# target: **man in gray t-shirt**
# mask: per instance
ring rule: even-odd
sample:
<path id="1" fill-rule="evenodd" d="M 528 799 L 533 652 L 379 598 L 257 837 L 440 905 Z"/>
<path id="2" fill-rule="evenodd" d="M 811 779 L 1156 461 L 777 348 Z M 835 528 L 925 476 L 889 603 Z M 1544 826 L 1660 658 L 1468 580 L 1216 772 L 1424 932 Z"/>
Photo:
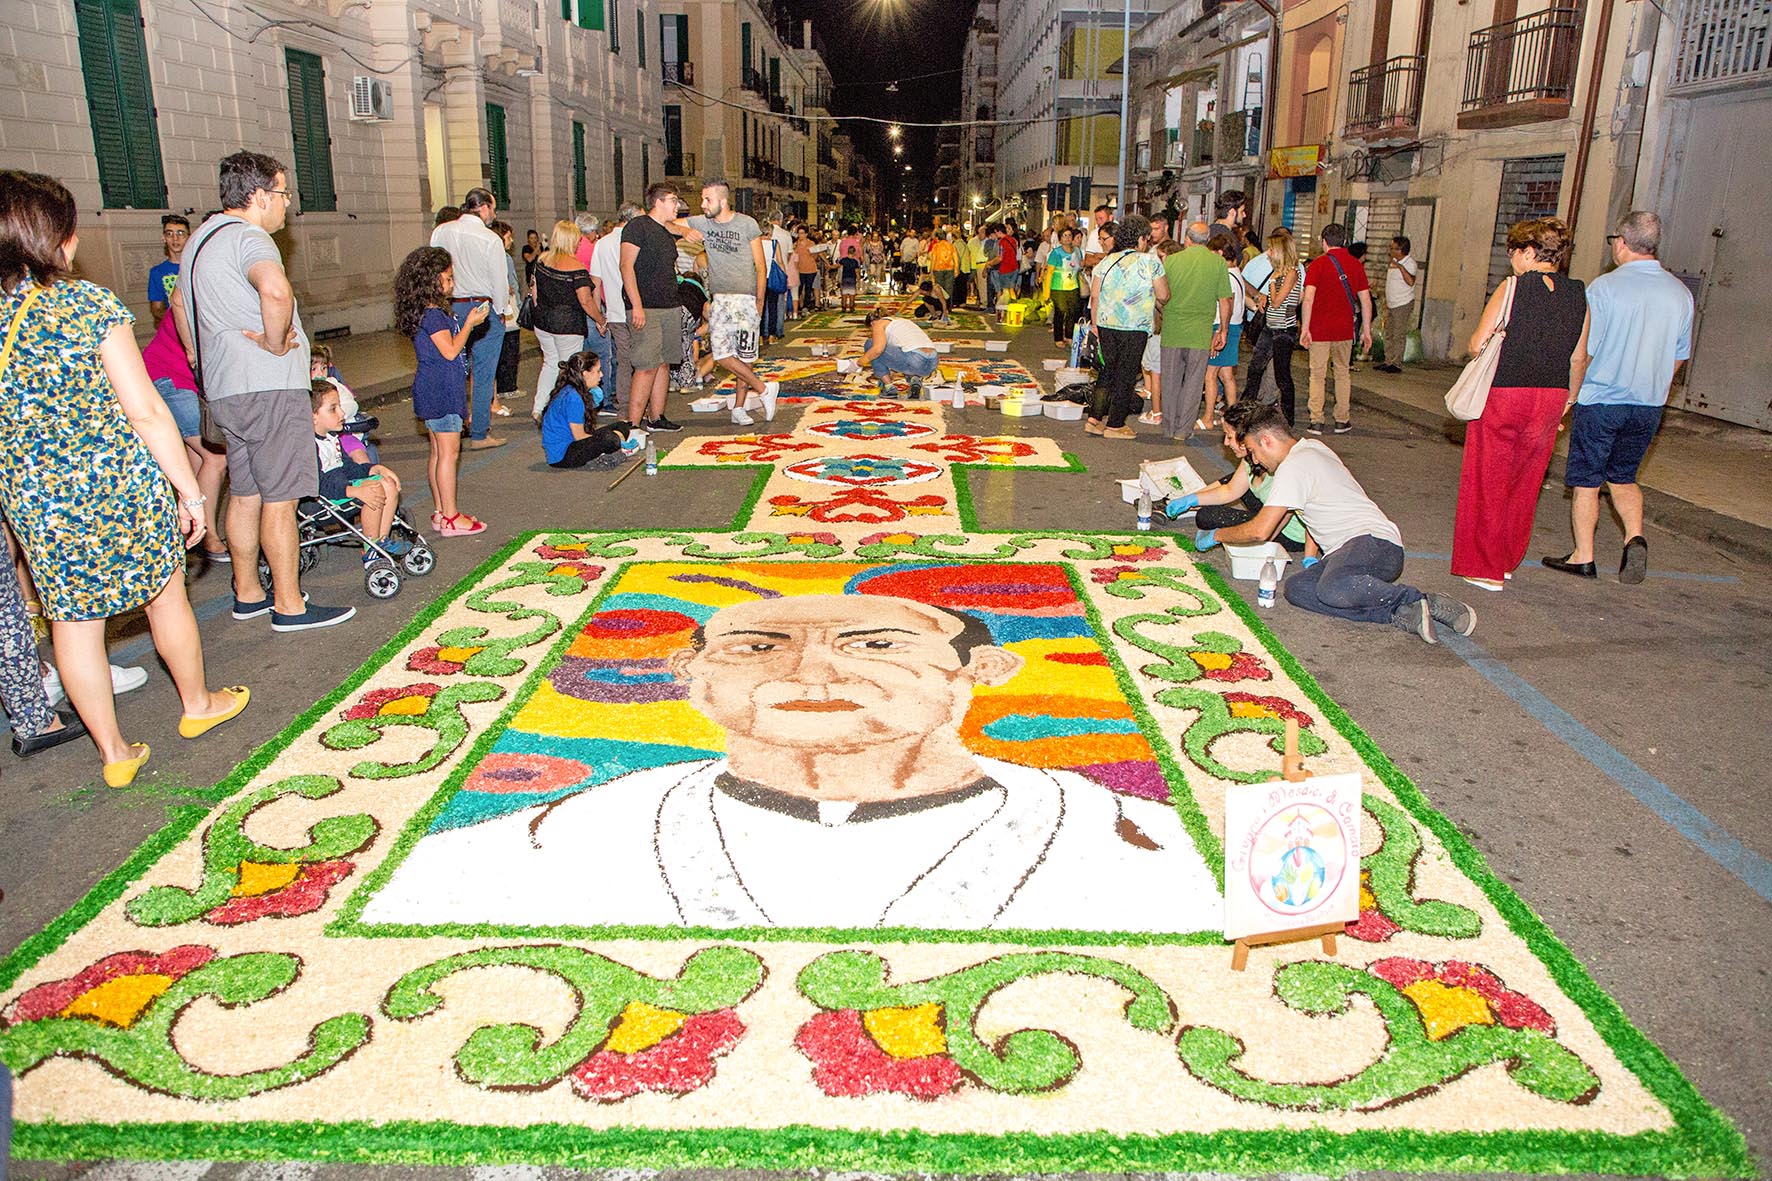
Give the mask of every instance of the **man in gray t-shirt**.
<path id="1" fill-rule="evenodd" d="M 706 248 L 711 296 L 708 313 L 711 350 L 716 361 L 735 376 L 738 386 L 730 401 L 733 421 L 741 426 L 752 423 L 748 410 L 761 406 L 769 420 L 773 420 L 779 383 L 763 381 L 750 366 L 757 358 L 762 309 L 766 298 L 767 271 L 761 230 L 753 217 L 733 211 L 729 182 L 715 178 L 704 185 L 701 196 L 702 214 L 673 225 L 671 229 Z"/>
<path id="2" fill-rule="evenodd" d="M 283 228 L 292 199 L 286 167 L 269 156 L 242 150 L 220 164 L 221 213 L 205 220 L 187 245 L 170 305 L 215 426 L 225 438 L 231 489 L 226 522 L 234 585 L 233 618 L 246 620 L 269 614 L 275 632 L 303 631 L 342 623 L 354 616 L 354 608 L 329 608 L 305 603 L 299 582 L 296 510 L 299 499 L 319 495 L 310 392 L 310 347 L 296 310 L 295 297 L 271 234 Z M 272 574 L 272 595 L 266 596 L 257 579 L 261 547 Z"/>

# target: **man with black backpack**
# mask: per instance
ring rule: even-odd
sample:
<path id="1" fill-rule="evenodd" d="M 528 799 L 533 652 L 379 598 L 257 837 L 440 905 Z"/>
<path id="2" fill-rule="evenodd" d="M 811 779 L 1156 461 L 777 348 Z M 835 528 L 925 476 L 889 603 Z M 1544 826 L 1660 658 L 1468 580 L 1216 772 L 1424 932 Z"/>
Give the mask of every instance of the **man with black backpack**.
<path id="1" fill-rule="evenodd" d="M 1302 306 L 1300 344 L 1309 351 L 1309 432 L 1318 435 L 1325 433 L 1326 375 L 1333 361 L 1336 384 L 1335 434 L 1351 432 L 1351 360 L 1354 340 L 1357 336 L 1365 350 L 1371 347 L 1372 304 L 1365 268 L 1345 249 L 1346 229 L 1340 224 L 1327 225 L 1321 233 L 1325 252 L 1307 266 Z"/>

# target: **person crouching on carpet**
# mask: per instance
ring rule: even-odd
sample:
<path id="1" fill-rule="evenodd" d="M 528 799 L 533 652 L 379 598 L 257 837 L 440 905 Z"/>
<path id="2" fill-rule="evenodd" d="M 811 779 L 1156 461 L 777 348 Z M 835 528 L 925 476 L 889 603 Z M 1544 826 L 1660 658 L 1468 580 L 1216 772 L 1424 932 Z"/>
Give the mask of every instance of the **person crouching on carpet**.
<path id="1" fill-rule="evenodd" d="M 1261 509 L 1246 523 L 1196 532 L 1195 549 L 1202 552 L 1218 544 L 1259 545 L 1272 539 L 1287 517 L 1295 512 L 1325 554 L 1321 562 L 1306 558 L 1283 586 L 1287 602 L 1310 611 L 1355 621 L 1385 623 L 1416 634 L 1427 643 L 1437 643 L 1436 623 L 1467 637 L 1475 630 L 1475 614 L 1465 603 L 1398 582 L 1405 561 L 1400 529 L 1373 503 L 1336 454 L 1318 440 L 1295 440 L 1279 407 L 1261 403 L 1237 416 L 1232 431 L 1251 462 L 1274 474 Z"/>
<path id="2" fill-rule="evenodd" d="M 631 452 L 643 444 L 644 434 L 625 421 L 602 427 L 593 427 L 596 409 L 605 399 L 600 384 L 602 378 L 600 361 L 596 354 L 588 351 L 578 353 L 563 363 L 542 419 L 541 430 L 544 453 L 550 467 L 563 470 L 581 468 L 597 457 L 619 451 Z"/>
<path id="3" fill-rule="evenodd" d="M 882 397 L 896 397 L 890 374 L 903 373 L 909 381 L 909 398 L 921 398 L 923 380 L 936 372 L 938 357 L 932 341 L 922 327 L 913 320 L 893 316 L 876 308 L 868 313 L 865 320 L 871 335 L 870 345 L 859 362 L 872 368 Z"/>

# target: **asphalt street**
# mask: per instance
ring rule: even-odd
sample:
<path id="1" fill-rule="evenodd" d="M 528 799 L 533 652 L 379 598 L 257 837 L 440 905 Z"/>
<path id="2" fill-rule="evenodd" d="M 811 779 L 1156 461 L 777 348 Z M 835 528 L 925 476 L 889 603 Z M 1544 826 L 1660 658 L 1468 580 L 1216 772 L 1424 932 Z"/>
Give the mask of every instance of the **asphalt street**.
<path id="1" fill-rule="evenodd" d="M 1561 938 L 1625 1012 L 1741 1128 L 1762 1161 L 1772 1160 L 1772 1093 L 1764 1051 L 1772 1040 L 1772 813 L 1764 800 L 1772 745 L 1772 549 L 1757 535 L 1739 547 L 1700 509 L 1650 513 L 1651 579 L 1632 588 L 1613 578 L 1621 540 L 1610 521 L 1601 524 L 1601 579 L 1591 583 L 1528 567 L 1499 595 L 1466 588 L 1447 568 L 1461 451 L 1452 431 L 1384 396 L 1383 375 L 1360 371 L 1355 433 L 1328 440 L 1402 529 L 1411 556 L 1406 579 L 1472 601 L 1480 620 L 1471 641 L 1430 646 L 1392 629 L 1352 625 L 1279 606 L 1266 621 L 1285 645 Z M 116 626 L 113 649 L 150 668 L 149 686 L 118 703 L 129 737 L 154 745 L 149 771 L 129 790 L 103 788 L 91 746 L 76 743 L 27 761 L 0 754 L 0 947 L 10 950 L 69 907 L 201 790 L 342 680 L 421 609 L 521 530 L 727 526 L 751 483 L 747 474 L 703 469 L 628 480 L 611 493 L 608 473 L 549 471 L 522 399 L 498 429 L 512 444 L 467 458 L 460 502 L 491 525 L 482 537 L 438 541 L 439 569 L 386 603 L 367 599 L 354 555 L 330 554 L 304 583 L 316 602 L 357 604 L 358 619 L 332 631 L 286 637 L 228 617 L 228 569 L 193 562 L 191 582 L 214 684 L 250 683 L 254 701 L 243 718 L 194 743 L 176 737 L 177 699 L 137 620 Z M 961 415 L 965 430 L 1056 435 L 1087 465 L 1086 474 L 989 472 L 970 475 L 981 528 L 1126 529 L 1133 519 L 1113 480 L 1176 450 L 1151 432 L 1130 443 L 1085 437 L 1079 424 L 1010 419 L 976 407 Z M 563 1169 L 179 1163 L 19 1164 L 15 1178 L 170 1181 L 549 1179 L 580 1175 Z M 419 521 L 431 511 L 422 483 L 426 445 L 402 401 L 381 405 L 383 461 L 404 474 Z M 1567 552 L 1567 498 L 1554 481 L 1541 497 L 1532 554 Z M 1016 337 L 1011 353 L 1037 372 L 1051 340 L 1036 326 Z M 1213 438 L 1187 450 L 1204 472 L 1227 465 Z M 699 433 L 728 433 L 723 416 L 699 416 L 672 412 Z"/>

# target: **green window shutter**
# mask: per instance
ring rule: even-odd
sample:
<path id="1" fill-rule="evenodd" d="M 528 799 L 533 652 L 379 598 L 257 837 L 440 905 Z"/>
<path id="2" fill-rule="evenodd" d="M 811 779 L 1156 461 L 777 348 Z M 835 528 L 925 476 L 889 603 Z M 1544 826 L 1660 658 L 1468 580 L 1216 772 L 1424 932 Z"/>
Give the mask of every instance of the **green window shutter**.
<path id="1" fill-rule="evenodd" d="M 614 184 L 614 200 L 617 207 L 625 202 L 625 188 L 623 148 L 622 140 L 618 137 L 614 139 L 612 161 Z"/>
<path id="2" fill-rule="evenodd" d="M 561 18 L 570 22 L 573 18 L 573 0 L 561 0 Z"/>
<path id="3" fill-rule="evenodd" d="M 602 31 L 605 26 L 604 0 L 578 0 L 578 24 L 587 29 Z M 567 4 L 572 0 L 562 0 Z"/>
<path id="4" fill-rule="evenodd" d="M 498 204 L 504 206 L 509 204 L 509 178 L 506 127 L 506 114 L 503 106 L 487 102 L 486 109 L 488 154 L 491 173 L 489 186 Z"/>
<path id="5" fill-rule="evenodd" d="M 744 71 L 750 68 L 752 60 L 752 32 L 750 22 L 741 22 L 741 84 Z"/>
<path id="6" fill-rule="evenodd" d="M 769 65 L 769 89 L 772 96 L 780 96 L 780 58 L 771 57 Z"/>
<path id="7" fill-rule="evenodd" d="M 75 0 L 76 25 L 105 208 L 167 208 L 167 198 L 141 17 L 136 0 Z"/>
<path id="8" fill-rule="evenodd" d="M 285 49 L 292 130 L 295 178 L 302 212 L 332 212 L 337 208 L 325 98 L 323 61 L 317 56 L 291 49 Z"/>
<path id="9" fill-rule="evenodd" d="M 574 208 L 581 211 L 588 208 L 586 143 L 585 138 L 585 125 L 573 120 L 572 127 L 573 170 L 573 194 Z"/>

